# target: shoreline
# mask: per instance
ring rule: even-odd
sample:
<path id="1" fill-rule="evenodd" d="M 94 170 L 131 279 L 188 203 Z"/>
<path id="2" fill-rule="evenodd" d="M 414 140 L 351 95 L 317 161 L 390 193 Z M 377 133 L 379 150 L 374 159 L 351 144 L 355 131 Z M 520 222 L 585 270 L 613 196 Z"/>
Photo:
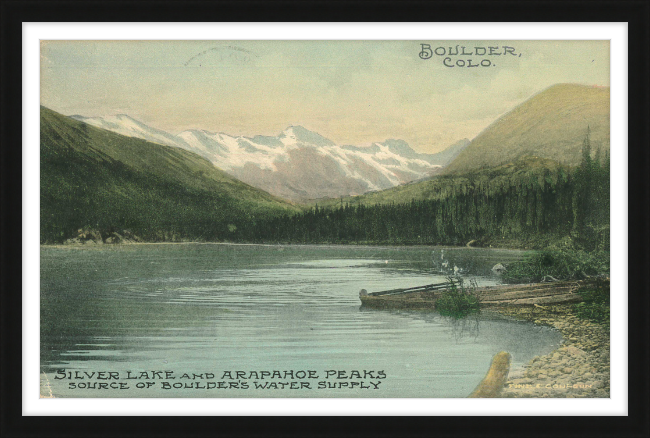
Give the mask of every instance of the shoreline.
<path id="1" fill-rule="evenodd" d="M 183 241 L 181 242 L 139 242 L 117 243 L 101 243 L 70 244 L 58 243 L 54 244 L 48 243 L 39 243 L 40 248 L 63 248 L 72 249 L 95 248 L 113 248 L 132 247 L 146 245 L 219 245 L 242 246 L 286 247 L 294 246 L 297 247 L 323 247 L 334 248 L 347 247 L 388 249 L 405 248 L 417 248 L 456 249 L 483 250 L 487 249 L 499 251 L 511 251 L 516 252 L 537 251 L 533 249 L 528 249 L 501 247 L 458 246 L 442 245 L 412 245 L 402 244 L 390 245 L 382 244 L 378 245 L 368 244 L 356 244 L 344 243 L 340 244 L 332 243 L 252 243 L 226 242 L 212 242 L 190 241 Z"/>
<path id="2" fill-rule="evenodd" d="M 556 304 L 558 305 L 515 307 L 499 307 L 492 309 L 503 315 L 518 320 L 528 321 L 538 325 L 553 327 L 561 333 L 564 339 L 559 347 L 546 355 L 535 357 L 520 369 L 509 375 L 498 397 L 505 398 L 610 398 L 610 330 L 609 322 L 601 323 L 577 318 L 572 304 Z"/>
<path id="3" fill-rule="evenodd" d="M 267 241 L 255 242 L 238 242 L 189 240 L 182 238 L 174 238 L 166 240 L 147 241 L 127 230 L 101 234 L 97 229 L 79 229 L 79 235 L 62 241 L 54 242 L 38 242 L 42 246 L 60 247 L 109 246 L 148 244 L 216 244 L 281 246 L 331 246 L 335 247 L 342 246 L 361 247 L 365 246 L 372 247 L 422 247 L 481 249 L 528 251 L 539 251 L 550 248 L 567 247 L 567 236 L 557 236 L 544 238 L 540 235 L 535 238 L 521 240 L 510 238 L 489 238 L 471 239 L 466 242 L 457 242 L 453 244 L 445 243 L 424 243 L 412 241 L 400 242 L 383 242 L 361 241 L 337 242 L 311 242 L 307 243 Z"/>

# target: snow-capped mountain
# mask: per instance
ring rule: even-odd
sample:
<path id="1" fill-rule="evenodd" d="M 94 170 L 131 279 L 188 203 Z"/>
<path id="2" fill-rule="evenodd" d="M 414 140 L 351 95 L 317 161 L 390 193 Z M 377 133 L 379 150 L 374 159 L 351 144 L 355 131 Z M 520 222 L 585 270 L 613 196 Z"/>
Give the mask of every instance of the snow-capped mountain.
<path id="1" fill-rule="evenodd" d="M 103 117 L 86 117 L 78 115 L 71 116 L 71 118 L 84 122 L 93 126 L 115 132 L 123 135 L 142 139 L 156 143 L 173 146 L 178 146 L 178 141 L 174 136 L 164 131 L 151 127 L 140 122 L 125 114 Z"/>
<path id="2" fill-rule="evenodd" d="M 258 136 L 252 137 L 234 136 L 202 130 L 190 130 L 174 135 L 148 126 L 126 115 L 87 118 L 80 116 L 71 116 L 76 119 L 107 130 L 161 144 L 180 147 L 202 156 L 221 169 L 242 181 L 286 199 L 299 200 L 362 194 L 366 192 L 386 189 L 435 174 L 451 160 L 447 151 L 436 154 L 421 154 L 416 152 L 403 140 L 389 140 L 366 147 L 339 145 L 324 137 L 301 126 L 290 126 L 277 136 Z M 464 139 L 452 147 L 456 154 L 470 142 Z"/>

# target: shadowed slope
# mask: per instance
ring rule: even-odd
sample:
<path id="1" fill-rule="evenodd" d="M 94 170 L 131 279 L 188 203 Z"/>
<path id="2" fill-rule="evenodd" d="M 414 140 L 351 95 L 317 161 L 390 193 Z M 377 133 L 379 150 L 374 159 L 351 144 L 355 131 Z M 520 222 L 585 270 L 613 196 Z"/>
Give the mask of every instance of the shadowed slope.
<path id="1" fill-rule="evenodd" d="M 210 162 L 195 154 L 178 148 L 164 146 L 99 129 L 41 107 L 41 242 L 57 242 L 74 235 L 78 228 L 89 226 L 102 231 L 129 229 L 143 238 L 151 240 L 168 240 L 172 238 L 228 239 L 243 224 L 249 221 L 295 210 L 293 206 L 233 178 L 213 166 Z"/>

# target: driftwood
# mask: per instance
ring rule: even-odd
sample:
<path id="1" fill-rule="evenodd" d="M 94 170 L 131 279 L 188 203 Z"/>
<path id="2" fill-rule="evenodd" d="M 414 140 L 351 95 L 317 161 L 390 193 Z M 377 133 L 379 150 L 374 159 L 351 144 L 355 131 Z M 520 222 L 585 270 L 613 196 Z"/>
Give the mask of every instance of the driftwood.
<path id="1" fill-rule="evenodd" d="M 558 281 L 551 283 L 540 283 L 513 285 L 501 285 L 489 287 L 477 288 L 472 293 L 476 295 L 481 306 L 526 306 L 558 304 L 582 301 L 582 297 L 576 293 L 577 289 L 584 285 L 588 281 Z M 360 297 L 362 304 L 367 307 L 384 308 L 410 308 L 433 309 L 437 300 L 449 286 L 448 282 L 434 285 L 422 286 L 418 288 L 399 289 L 388 291 L 370 293 Z"/>
<path id="2" fill-rule="evenodd" d="M 468 397 L 471 398 L 494 398 L 499 396 L 501 391 L 506 383 L 510 367 L 511 360 L 511 356 L 508 352 L 502 351 L 494 356 L 492 360 L 491 365 L 485 377 Z"/>

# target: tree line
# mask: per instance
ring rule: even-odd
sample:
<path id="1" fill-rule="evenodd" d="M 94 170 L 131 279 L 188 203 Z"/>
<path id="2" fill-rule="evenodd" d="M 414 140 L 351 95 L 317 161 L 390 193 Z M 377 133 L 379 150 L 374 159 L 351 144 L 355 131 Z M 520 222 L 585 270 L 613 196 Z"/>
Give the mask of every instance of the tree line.
<path id="1" fill-rule="evenodd" d="M 250 204 L 238 204 L 237 198 L 225 198 L 219 194 L 141 175 L 115 162 L 98 165 L 69 154 L 51 159 L 41 168 L 41 242 L 62 242 L 76 235 L 78 228 L 85 227 L 107 234 L 127 230 L 147 241 L 191 240 L 260 243 L 310 243 L 424 245 L 464 245 L 473 239 L 481 243 L 540 239 L 538 246 L 544 246 L 544 239 L 570 239 L 584 249 L 609 249 L 609 156 L 598 151 L 592 154 L 588 133 L 583 144 L 582 163 L 572 168 L 541 160 L 530 159 L 512 165 L 456 176 L 442 176 L 418 185 L 414 199 L 404 202 L 385 202 L 372 205 L 348 202 L 332 207 L 316 206 L 298 213 L 290 212 L 278 215 L 276 211 L 250 210 Z"/>
<path id="2" fill-rule="evenodd" d="M 560 166 L 553 169 L 546 167 L 533 168 L 506 175 L 483 173 L 455 178 L 439 183 L 430 199 L 421 199 L 403 203 L 389 203 L 373 205 L 352 205 L 346 203 L 333 208 L 314 207 L 302 213 L 271 218 L 242 227 L 237 234 L 238 241 L 285 243 L 319 243 L 464 245 L 470 241 L 505 239 L 529 241 L 537 237 L 568 238 L 580 247 L 587 249 L 609 249 L 609 156 L 597 151 L 593 158 L 588 134 L 583 146 L 582 162 L 576 169 Z"/>

